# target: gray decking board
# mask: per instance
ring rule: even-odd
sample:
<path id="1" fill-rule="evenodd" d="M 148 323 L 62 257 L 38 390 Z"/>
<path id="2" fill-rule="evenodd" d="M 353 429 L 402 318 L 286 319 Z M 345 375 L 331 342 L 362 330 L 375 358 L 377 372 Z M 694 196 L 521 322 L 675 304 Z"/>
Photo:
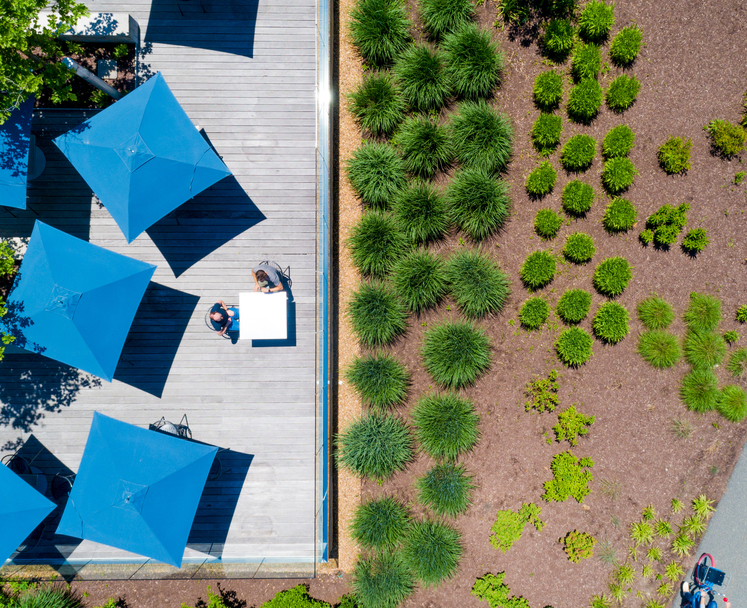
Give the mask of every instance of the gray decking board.
<path id="1" fill-rule="evenodd" d="M 316 342 L 316 5 L 314 0 L 269 0 L 260 4 L 252 25 L 228 3 L 214 2 L 203 16 L 188 6 L 183 17 L 176 3 L 151 14 L 151 2 L 97 2 L 96 11 L 129 12 L 138 21 L 149 52 L 140 60 L 143 70 L 160 71 L 194 123 L 201 126 L 235 177 L 212 187 L 128 245 L 111 217 L 51 140 L 93 115 L 95 111 L 37 110 L 32 129 L 47 158 L 46 171 L 29 189 L 29 210 L 0 211 L 0 237 L 28 237 L 36 218 L 111 250 L 159 265 L 131 330 L 114 381 L 110 384 L 33 354 L 7 354 L 0 366 L 0 446 L 32 437 L 46 448 L 34 463 L 49 474 L 60 464 L 77 471 L 94 410 L 143 427 L 165 416 L 176 423 L 186 412 L 196 439 L 232 450 L 221 456 L 224 469 L 245 461 L 241 454 L 253 455 L 245 475 L 239 465 L 206 485 L 186 555 L 199 560 L 206 547 L 233 559 L 299 562 L 314 559 Z M 252 288 L 250 268 L 263 258 L 291 268 L 293 305 L 292 345 L 263 347 L 218 338 L 204 326 L 204 312 L 218 298 L 238 304 L 238 292 Z M 90 558 L 127 559 L 127 554 L 85 542 L 76 547 L 45 532 L 37 551 L 85 560 Z M 31 412 L 38 420 L 18 418 Z"/>

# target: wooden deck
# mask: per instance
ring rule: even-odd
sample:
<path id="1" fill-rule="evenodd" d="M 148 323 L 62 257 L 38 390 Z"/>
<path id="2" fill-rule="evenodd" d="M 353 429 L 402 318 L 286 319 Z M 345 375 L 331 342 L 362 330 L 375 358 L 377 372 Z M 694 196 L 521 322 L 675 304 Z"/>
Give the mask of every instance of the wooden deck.
<path id="1" fill-rule="evenodd" d="M 223 475 L 207 484 L 184 558 L 192 574 L 208 556 L 234 562 L 272 563 L 312 563 L 315 557 L 316 231 L 316 4 L 314 0 L 268 0 L 258 4 L 239 0 L 136 0 L 126 3 L 107 0 L 90 5 L 91 11 L 130 12 L 141 25 L 141 71 L 147 75 L 160 71 L 193 122 L 201 127 L 234 176 L 206 191 L 128 245 L 113 220 L 50 140 L 92 114 L 81 111 L 37 110 L 32 129 L 47 158 L 46 172 L 34 184 L 26 211 L 0 209 L 0 237 L 29 237 L 36 218 L 119 253 L 159 265 L 130 332 L 114 381 L 110 384 L 33 354 L 7 354 L 0 366 L 0 454 L 6 455 L 25 442 L 22 452 L 46 473 L 77 470 L 94 410 L 143 427 L 163 417 L 176 423 L 186 413 L 195 439 L 231 450 L 221 454 Z M 218 297 L 237 305 L 239 292 L 252 288 L 251 267 L 265 258 L 290 267 L 292 283 L 288 341 L 270 346 L 220 339 L 205 327 L 204 314 Z M 136 556 L 87 542 L 76 545 L 52 535 L 48 524 L 39 543 L 18 555 L 19 559 L 66 560 L 72 564 L 140 560 Z"/>

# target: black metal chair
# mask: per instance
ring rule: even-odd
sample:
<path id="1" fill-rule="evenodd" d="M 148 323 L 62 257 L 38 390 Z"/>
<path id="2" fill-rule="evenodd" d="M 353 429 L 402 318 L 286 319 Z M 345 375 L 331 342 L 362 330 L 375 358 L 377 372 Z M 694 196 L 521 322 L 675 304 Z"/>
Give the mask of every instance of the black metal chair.
<path id="1" fill-rule="evenodd" d="M 164 416 L 158 421 L 149 425 L 149 430 L 155 430 L 174 435 L 186 439 L 192 439 L 192 433 L 188 423 L 187 415 L 184 414 L 179 424 L 177 424 L 167 421 Z"/>

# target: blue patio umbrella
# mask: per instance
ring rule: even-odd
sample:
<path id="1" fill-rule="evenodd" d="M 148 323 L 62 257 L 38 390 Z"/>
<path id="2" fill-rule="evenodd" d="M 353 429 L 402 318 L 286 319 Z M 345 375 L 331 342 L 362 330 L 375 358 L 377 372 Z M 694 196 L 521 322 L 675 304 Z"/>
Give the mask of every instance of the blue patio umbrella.
<path id="1" fill-rule="evenodd" d="M 57 533 L 102 543 L 180 567 L 187 540 L 204 486 L 218 448 L 190 441 L 156 431 L 136 427 L 95 412 L 82 460 Z"/>
<path id="2" fill-rule="evenodd" d="M 55 508 L 55 504 L 51 502 L 7 467 L 0 464 L 0 566 L 12 554 L 23 541 L 47 516 Z"/>
<path id="3" fill-rule="evenodd" d="M 32 117 L 34 104 L 34 97 L 30 97 L 11 113 L 10 117 L 0 126 L 0 204 L 4 206 L 26 209 L 26 198 Z"/>
<path id="4" fill-rule="evenodd" d="M 157 221 L 199 193 L 231 173 L 200 134 L 179 104 L 159 72 L 138 88 L 95 116 L 54 141 L 109 211 L 129 242 Z"/>
<path id="5" fill-rule="evenodd" d="M 127 335 L 139 305 L 156 267 L 101 248 L 37 221 L 35 225 L 14 286 L 7 300 L 8 313 L 0 321 L 5 332 L 16 337 L 15 344 L 111 381 Z"/>

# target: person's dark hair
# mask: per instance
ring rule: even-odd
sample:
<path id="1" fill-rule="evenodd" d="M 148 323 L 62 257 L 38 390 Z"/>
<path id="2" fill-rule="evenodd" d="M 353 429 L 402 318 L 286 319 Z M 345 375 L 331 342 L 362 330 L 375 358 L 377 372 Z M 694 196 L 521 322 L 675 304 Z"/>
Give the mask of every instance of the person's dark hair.
<path id="1" fill-rule="evenodd" d="M 269 278 L 266 272 L 262 270 L 258 270 L 256 273 L 256 278 L 260 281 L 265 281 L 269 280 Z"/>

